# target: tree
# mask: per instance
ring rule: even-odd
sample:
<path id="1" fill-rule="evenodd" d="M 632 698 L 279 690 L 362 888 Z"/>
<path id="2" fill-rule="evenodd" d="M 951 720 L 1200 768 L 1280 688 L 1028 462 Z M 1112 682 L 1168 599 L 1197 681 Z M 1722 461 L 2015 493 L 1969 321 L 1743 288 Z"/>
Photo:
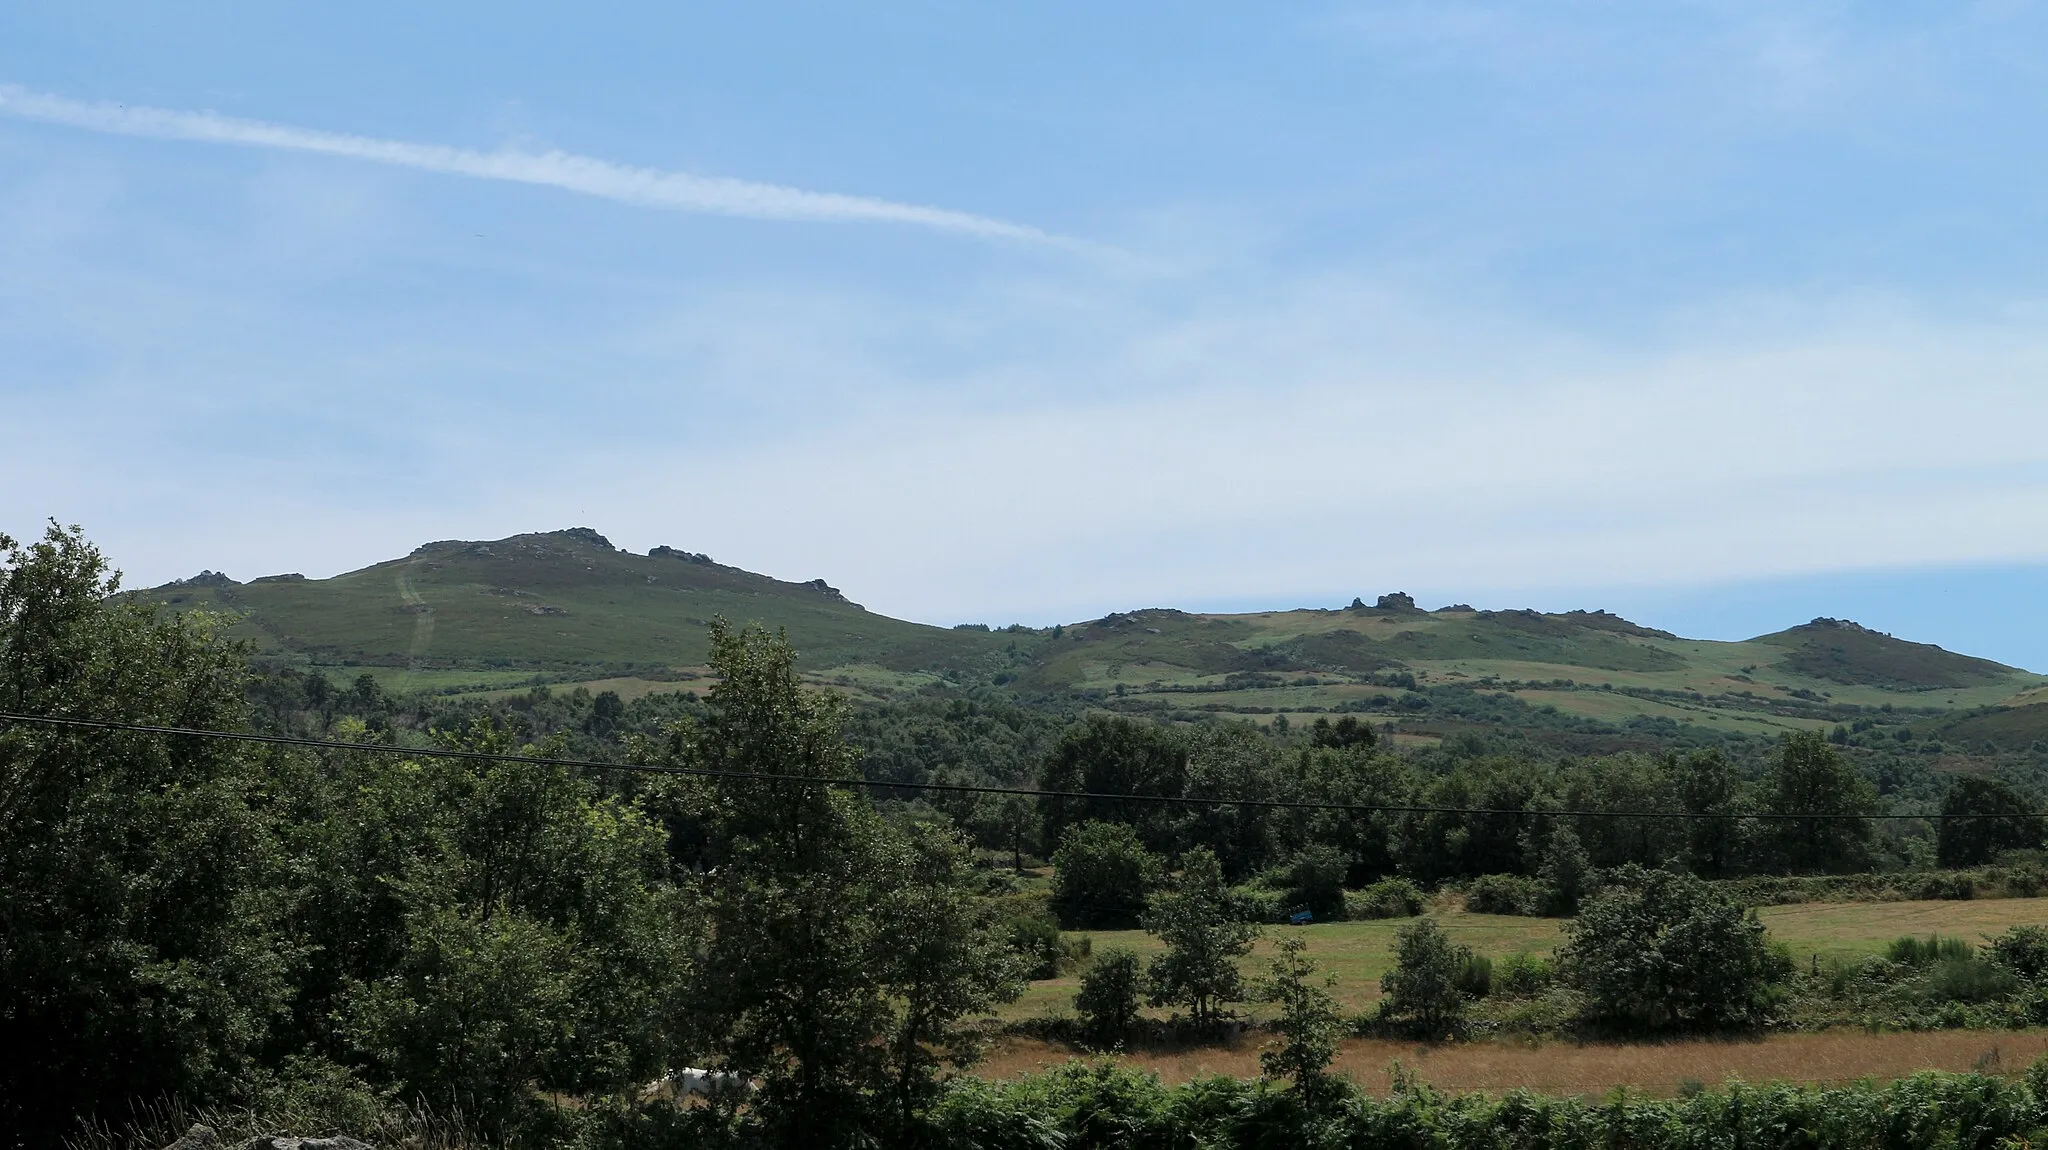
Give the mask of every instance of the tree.
<path id="1" fill-rule="evenodd" d="M 1140 968 L 1138 956 L 1126 948 L 1109 948 L 1098 954 L 1082 978 L 1074 1004 L 1090 1040 L 1100 1045 L 1112 1043 L 1127 1034 L 1139 1017 Z"/>
<path id="2" fill-rule="evenodd" d="M 1394 968 L 1382 977 L 1381 1017 L 1390 1021 L 1409 1024 L 1431 1036 L 1445 1034 L 1457 1026 L 1464 1012 L 1464 997 L 1457 984 L 1458 977 L 1471 953 L 1470 948 L 1454 945 L 1432 915 L 1396 931 Z"/>
<path id="3" fill-rule="evenodd" d="M 897 1118 L 904 1130 L 910 1129 L 915 1115 L 936 1097 L 942 1069 L 969 1066 L 981 1053 L 980 1032 L 963 1022 L 1021 994 L 1022 960 L 980 912 L 965 845 L 956 833 L 936 826 L 920 825 L 895 838 L 891 896 L 880 907 L 884 987 L 895 1008 L 887 1042 Z"/>
<path id="4" fill-rule="evenodd" d="M 1686 861 L 1691 870 L 1708 877 L 1718 877 L 1731 873 L 1742 859 L 1744 825 L 1738 815 L 1741 799 L 1729 760 L 1717 748 L 1692 752 L 1673 766 L 1680 810 L 1705 817 L 1686 819 Z"/>
<path id="5" fill-rule="evenodd" d="M 1008 948 L 962 891 L 964 875 L 956 844 L 890 830 L 866 801 L 824 781 L 853 774 L 853 750 L 841 736 L 844 702 L 803 688 L 788 640 L 752 629 L 734 632 L 720 622 L 712 630 L 710 716 L 700 728 L 679 730 L 671 754 L 695 767 L 717 771 L 695 797 L 707 824 L 705 903 L 710 935 L 696 970 L 700 1025 L 723 1068 L 764 1081 L 756 1106 L 772 1139 L 799 1146 L 860 1138 L 880 1118 L 893 1122 L 923 1099 L 938 1064 L 968 1060 L 973 1053 L 955 1023 L 1000 998 L 1013 983 Z M 774 780 L 733 777 L 746 774 L 777 774 Z"/>
<path id="6" fill-rule="evenodd" d="M 1279 1005 L 1280 1011 L 1273 1025 L 1281 1040 L 1261 1052 L 1261 1070 L 1267 1078 L 1291 1078 L 1298 1093 L 1312 1103 L 1322 1101 L 1332 1090 L 1327 1070 L 1342 1032 L 1342 1014 L 1326 988 L 1335 985 L 1334 977 L 1324 977 L 1319 986 L 1313 980 L 1318 968 L 1306 955 L 1306 944 L 1298 935 L 1290 935 L 1278 941 L 1279 952 L 1269 965 L 1269 977 L 1258 987 L 1260 1000 Z"/>
<path id="7" fill-rule="evenodd" d="M 1352 861 L 1339 851 L 1326 845 L 1312 844 L 1299 851 L 1289 863 L 1286 872 L 1288 885 L 1286 895 L 1290 905 L 1306 906 L 1318 920 L 1329 921 L 1342 919 L 1346 912 L 1344 881 Z"/>
<path id="8" fill-rule="evenodd" d="M 648 1080 L 684 1054 L 674 1042 L 696 925 L 670 878 L 661 830 L 641 809 L 601 792 L 592 777 L 559 766 L 474 759 L 381 760 L 354 773 L 316 826 L 325 838 L 298 837 L 313 864 L 302 898 L 311 940 L 332 958 L 332 976 L 309 980 L 301 1013 L 335 1015 L 350 1061 L 369 1066 L 405 1095 L 453 1105 L 499 1131 L 516 1127 L 534 1103 L 534 1091 L 609 1094 Z M 443 737 L 448 748 L 498 754 L 524 750 L 486 717 Z M 379 848 L 390 838 L 403 845 L 395 854 Z"/>
<path id="9" fill-rule="evenodd" d="M 1775 815 L 1845 814 L 1853 817 L 1791 818 L 1772 820 L 1772 835 L 1781 864 L 1794 873 L 1851 872 L 1866 869 L 1870 863 L 1874 827 L 1864 816 L 1875 813 L 1878 803 L 1875 789 L 1818 732 L 1802 732 L 1785 735 L 1763 787 L 1768 811 Z"/>
<path id="10" fill-rule="evenodd" d="M 259 773 L 243 748 L 224 740 L 24 725 L 0 726 L 0 1113 L 0 1124 L 27 1144 L 55 1144 L 83 1118 L 119 1115 L 135 1104 L 174 1095 L 198 1102 L 230 1100 L 289 996 L 290 955 L 279 937 L 285 905 L 268 881 L 281 871 L 275 836 L 259 798 Z M 119 578 L 78 530 L 51 526 L 40 541 L 23 547 L 0 535 L 0 706 L 17 713 L 234 731 L 243 725 L 244 658 L 205 614 L 161 615 L 143 604 L 112 600 Z"/>
<path id="11" fill-rule="evenodd" d="M 1596 880 L 1592 862 L 1571 826 L 1560 823 L 1553 828 L 1543 853 L 1537 876 L 1543 887 L 1546 913 L 1568 916 L 1577 912 L 1581 902 L 1590 892 Z"/>
<path id="12" fill-rule="evenodd" d="M 1207 850 L 1200 847 L 1184 856 L 1182 870 L 1171 892 L 1156 897 L 1145 917 L 1144 928 L 1164 942 L 1167 950 L 1148 965 L 1147 975 L 1152 1005 L 1185 1005 L 1197 1027 L 1212 1024 L 1220 1017 L 1222 1003 L 1242 1001 L 1245 989 L 1237 961 L 1249 952 L 1259 931 L 1255 925 L 1239 920 L 1233 912 L 1217 858 Z"/>
<path id="13" fill-rule="evenodd" d="M 1180 796 L 1185 788 L 1188 750 L 1183 736 L 1172 728 L 1119 716 L 1094 714 L 1065 732 L 1039 768 L 1040 790 L 1156 796 Z M 1046 843 L 1061 842 L 1069 825 L 1088 820 L 1114 821 L 1133 825 L 1150 850 L 1170 849 L 1176 813 L 1157 803 L 1133 803 L 1110 799 L 1072 799 L 1048 797 L 1039 801 Z"/>
<path id="14" fill-rule="evenodd" d="M 2044 826 L 2039 809 L 2025 796 L 2002 780 L 1979 776 L 1957 776 L 1945 795 L 1937 835 L 1937 858 L 1942 866 L 1959 867 L 1978 865 L 1990 861 L 2003 850 L 2039 848 L 2043 840 Z"/>
<path id="15" fill-rule="evenodd" d="M 1150 892 L 1158 883 L 1160 863 L 1140 842 L 1135 831 L 1126 824 L 1089 821 L 1068 828 L 1052 858 L 1055 873 L 1051 905 L 1062 924 L 1070 929 L 1126 929 L 1140 922 Z"/>
<path id="16" fill-rule="evenodd" d="M 1627 868 L 1615 885 L 1589 902 L 1566 928 L 1567 941 L 1558 959 L 1562 974 L 1584 994 L 1588 1020 L 1640 1030 L 1703 1029 L 1752 1026 L 1764 1021 L 1773 998 L 1773 985 L 1789 975 L 1788 960 L 1771 949 L 1762 923 L 1703 881 L 1685 874 Z"/>

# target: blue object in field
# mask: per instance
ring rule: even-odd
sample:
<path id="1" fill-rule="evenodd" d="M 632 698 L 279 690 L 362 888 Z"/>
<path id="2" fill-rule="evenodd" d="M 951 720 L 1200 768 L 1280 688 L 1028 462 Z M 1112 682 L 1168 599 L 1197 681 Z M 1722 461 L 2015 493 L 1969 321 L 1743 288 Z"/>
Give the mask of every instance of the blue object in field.
<path id="1" fill-rule="evenodd" d="M 1303 925 L 1313 921 L 1313 916 L 1311 911 L 1307 909 L 1302 909 L 1294 912 L 1289 916 L 1289 924 L 1294 925 Z"/>

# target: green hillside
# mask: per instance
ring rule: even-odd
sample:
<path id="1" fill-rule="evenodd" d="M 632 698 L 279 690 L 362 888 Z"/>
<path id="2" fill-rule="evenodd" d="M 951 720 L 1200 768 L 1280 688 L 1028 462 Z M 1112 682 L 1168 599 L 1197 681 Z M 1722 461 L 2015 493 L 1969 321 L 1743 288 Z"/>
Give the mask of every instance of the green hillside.
<path id="1" fill-rule="evenodd" d="M 237 631 L 269 657 L 352 675 L 368 671 L 396 689 L 507 689 L 536 679 L 597 682 L 627 695 L 668 688 L 701 665 L 711 618 L 786 628 L 814 678 L 882 695 L 937 683 L 997 686 L 1030 697 L 1080 698 L 1102 707 L 1183 719 L 1211 715 L 1301 721 L 1332 712 L 1361 713 L 1422 738 L 1502 724 L 1575 737 L 1620 733 L 1719 736 L 1853 725 L 1857 738 L 1915 740 L 1967 738 L 2001 743 L 2036 737 L 2039 710 L 2017 711 L 2048 678 L 1826 618 L 1739 643 L 1686 639 L 1602 612 L 1487 611 L 1460 605 L 1427 612 L 1399 593 L 1345 607 L 1214 616 L 1151 608 L 1048 629 L 937 628 L 866 612 L 821 580 L 787 583 L 664 546 L 645 556 L 618 550 L 592 529 L 574 529 L 492 541 L 427 543 L 408 556 L 322 581 L 281 575 L 240 582 L 211 573 L 139 594 L 182 608 L 209 607 L 238 615 Z"/>
<path id="2" fill-rule="evenodd" d="M 628 675 L 660 682 L 703 663 L 712 618 L 786 628 L 803 651 L 806 668 L 868 667 L 900 676 L 979 673 L 1003 644 L 993 635 L 923 626 L 869 613 L 820 580 L 804 584 L 780 581 L 713 562 L 705 556 L 663 547 L 646 556 L 618 550 L 594 530 L 573 529 L 484 542 L 447 541 L 425 544 L 408 556 L 321 581 L 288 574 L 238 582 L 213 572 L 141 593 L 180 608 L 204 607 L 238 614 L 236 633 L 267 654 L 314 666 L 368 670 L 416 686 L 485 686 L 547 676 L 584 679 Z"/>

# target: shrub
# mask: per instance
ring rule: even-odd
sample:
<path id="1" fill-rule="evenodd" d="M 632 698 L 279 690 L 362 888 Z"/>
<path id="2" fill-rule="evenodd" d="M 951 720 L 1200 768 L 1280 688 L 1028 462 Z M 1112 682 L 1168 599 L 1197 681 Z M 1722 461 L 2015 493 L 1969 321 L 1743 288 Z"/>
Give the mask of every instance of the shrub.
<path id="1" fill-rule="evenodd" d="M 1915 891 L 1916 897 L 1923 899 L 1960 901 L 1974 899 L 1976 892 L 1976 885 L 1973 876 L 1966 874 L 1937 872 L 1923 879 Z"/>
<path id="2" fill-rule="evenodd" d="M 1411 880 L 1399 877 L 1389 877 L 1377 881 L 1356 894 L 1348 906 L 1352 917 L 1372 919 L 1411 917 L 1421 914 L 1426 904 L 1423 894 Z"/>
<path id="3" fill-rule="evenodd" d="M 1929 997 L 1938 1001 L 1972 1003 L 1980 1003 L 2002 998 L 2016 990 L 2019 981 L 2012 972 L 2001 966 L 1968 957 L 1944 959 L 1933 966 L 1928 978 L 1927 988 Z"/>
<path id="4" fill-rule="evenodd" d="M 1929 935 L 1925 940 L 1912 936 L 1901 936 L 1888 945 L 1886 955 L 1890 961 L 1908 966 L 1922 966 L 1944 961 L 1967 960 L 1974 956 L 1974 948 L 1966 940 Z"/>
<path id="5" fill-rule="evenodd" d="M 1505 958 L 1494 973 L 1494 986 L 1504 993 L 1514 995 L 1534 995 L 1548 989 L 1555 978 L 1550 962 L 1542 957 L 1521 953 L 1515 953 Z"/>
<path id="6" fill-rule="evenodd" d="M 1454 982 L 1459 990 L 1470 998 L 1483 998 L 1490 994 L 1494 985 L 1494 972 L 1492 960 L 1484 955 L 1466 954 Z"/>
<path id="7" fill-rule="evenodd" d="M 1764 927 L 1756 918 L 1691 875 L 1629 867 L 1620 876 L 1629 884 L 1594 897 L 1567 928 L 1568 939 L 1559 964 L 1572 985 L 1584 993 L 1587 1020 L 1644 1030 L 1705 1029 L 1759 1024 L 1775 999 L 1774 987 L 1790 974 L 1787 956 L 1769 945 Z"/>
<path id="8" fill-rule="evenodd" d="M 1139 1017 L 1140 972 L 1138 955 L 1128 949 L 1112 948 L 1098 956 L 1083 975 L 1074 1006 L 1091 1041 L 1100 1044 L 1112 1043 L 1127 1034 Z"/>
<path id="9" fill-rule="evenodd" d="M 1432 916 L 1397 930 L 1394 968 L 1381 978 L 1384 996 L 1379 1010 L 1382 1020 L 1409 1024 L 1430 1035 L 1442 1034 L 1454 1028 L 1462 1018 L 1465 998 L 1457 983 L 1471 952 L 1468 948 L 1454 945 Z"/>
<path id="10" fill-rule="evenodd" d="M 2048 969 L 2048 928 L 2032 925 L 2019 925 L 2009 929 L 1991 942 L 1992 959 L 2022 978 L 2035 979 Z"/>
<path id="11" fill-rule="evenodd" d="M 1023 966 L 1024 977 L 1031 980 L 1051 979 L 1059 975 L 1065 950 L 1058 924 L 1048 917 L 1034 914 L 1017 914 L 1006 919 L 1003 924 L 1004 937 L 1010 948 L 1018 954 Z"/>
<path id="12" fill-rule="evenodd" d="M 1537 880 L 1524 876 L 1505 874 L 1483 875 L 1471 881 L 1466 890 L 1464 900 L 1466 909 L 1472 913 L 1508 915 L 1534 915 L 1539 913 L 1547 900 L 1542 886 Z"/>
<path id="13" fill-rule="evenodd" d="M 1147 897 L 1157 883 L 1160 869 L 1158 858 L 1145 850 L 1134 829 L 1126 824 L 1090 821 L 1067 828 L 1053 857 L 1055 879 L 1051 905 L 1061 925 L 1067 928 L 1126 929 L 1136 926 L 1145 909 Z"/>

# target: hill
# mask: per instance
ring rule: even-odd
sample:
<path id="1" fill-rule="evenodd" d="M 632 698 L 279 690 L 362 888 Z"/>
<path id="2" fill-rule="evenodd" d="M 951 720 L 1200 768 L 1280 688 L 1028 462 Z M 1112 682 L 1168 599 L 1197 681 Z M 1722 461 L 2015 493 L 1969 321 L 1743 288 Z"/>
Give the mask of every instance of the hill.
<path id="1" fill-rule="evenodd" d="M 944 683 L 1087 701 L 1100 707 L 1180 718 L 1222 715 L 1300 720 L 1331 712 L 1364 713 L 1425 738 L 1476 726 L 1545 730 L 1559 738 L 1766 735 L 1797 728 L 1915 726 L 1908 738 L 1933 738 L 1940 723 L 1972 716 L 1971 731 L 2012 725 L 1997 717 L 2048 678 L 1827 618 L 1737 643 L 1688 639 L 1598 611 L 1422 609 L 1400 592 L 1345 607 L 1222 615 L 1155 607 L 1052 628 L 940 628 L 871 614 L 823 581 L 783 582 L 666 546 L 642 556 L 617 549 L 593 529 L 581 528 L 480 542 L 430 542 L 407 556 L 321 581 L 285 574 L 239 582 L 214 572 L 136 594 L 181 609 L 204 607 L 236 613 L 236 630 L 264 656 L 349 676 L 371 672 L 395 689 L 500 690 L 537 681 L 592 682 L 629 695 L 667 688 L 700 672 L 710 619 L 786 628 L 814 679 L 881 696 Z"/>

